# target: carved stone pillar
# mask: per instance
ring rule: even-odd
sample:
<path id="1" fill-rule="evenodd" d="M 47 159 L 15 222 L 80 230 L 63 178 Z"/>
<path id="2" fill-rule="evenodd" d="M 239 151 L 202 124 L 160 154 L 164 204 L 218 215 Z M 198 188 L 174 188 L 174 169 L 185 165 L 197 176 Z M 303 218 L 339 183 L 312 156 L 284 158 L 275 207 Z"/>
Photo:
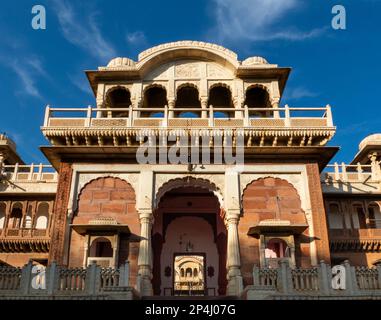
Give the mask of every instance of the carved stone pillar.
<path id="1" fill-rule="evenodd" d="M 151 233 L 152 229 L 153 219 L 152 211 L 140 211 L 141 237 L 139 249 L 138 266 L 138 273 L 141 279 L 140 292 L 142 296 L 149 296 L 153 294 L 152 283 L 152 261 L 153 263 L 152 254 L 152 248 Z"/>
<path id="2" fill-rule="evenodd" d="M 237 97 L 233 99 L 234 108 L 237 109 L 243 108 L 242 107 L 243 103 L 242 100 Z M 235 118 L 239 118 L 240 119 L 244 118 L 244 111 L 240 110 L 242 111 L 235 111 Z"/>
<path id="3" fill-rule="evenodd" d="M 175 108 L 175 99 L 168 99 L 168 108 L 171 109 Z M 168 112 L 168 117 L 170 118 L 174 118 L 174 111 L 172 110 Z"/>
<path id="4" fill-rule="evenodd" d="M 368 157 L 371 162 L 371 170 L 372 178 L 373 180 L 377 180 L 380 179 L 381 173 L 380 165 L 377 159 L 379 155 L 377 152 L 374 152 L 368 155 Z"/>
<path id="5" fill-rule="evenodd" d="M 272 107 L 275 109 L 279 109 L 279 106 L 280 98 L 277 97 L 272 99 Z M 280 112 L 278 111 L 274 111 L 273 113 L 273 117 L 276 118 L 280 118 Z"/>
<path id="6" fill-rule="evenodd" d="M 239 244 L 238 229 L 239 213 L 228 212 L 226 220 L 227 224 L 227 231 L 228 235 L 227 246 L 227 267 L 228 271 L 227 280 L 228 280 L 227 293 L 229 295 L 239 295 L 243 290 L 243 281 L 240 268 L 241 267 L 240 256 Z"/>
<path id="7" fill-rule="evenodd" d="M 66 231 L 67 227 L 68 205 L 72 175 L 72 165 L 68 163 L 61 163 L 59 171 L 59 178 L 54 208 L 54 221 L 49 256 L 49 263 L 56 261 L 58 265 L 64 263 L 65 247 L 65 235 L 67 240 L 67 235 Z"/>
<path id="8" fill-rule="evenodd" d="M 208 98 L 206 97 L 201 97 L 200 100 L 202 110 L 201 114 L 201 118 L 205 119 L 208 118 Z"/>

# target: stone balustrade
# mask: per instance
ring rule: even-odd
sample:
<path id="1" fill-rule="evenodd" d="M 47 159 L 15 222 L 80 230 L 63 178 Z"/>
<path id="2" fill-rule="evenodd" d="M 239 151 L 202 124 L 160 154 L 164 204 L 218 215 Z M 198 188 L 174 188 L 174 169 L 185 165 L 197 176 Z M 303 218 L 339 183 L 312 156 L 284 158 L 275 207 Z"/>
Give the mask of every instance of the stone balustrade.
<path id="1" fill-rule="evenodd" d="M 248 147 L 255 146 L 323 146 L 332 138 L 336 130 L 333 124 L 331 109 L 330 105 L 320 108 L 295 108 L 287 106 L 280 108 L 236 108 L 216 107 L 210 106 L 206 109 L 190 107 L 173 108 L 166 106 L 162 108 L 140 108 L 131 106 L 127 108 L 94 108 L 90 106 L 86 108 L 52 108 L 47 105 L 42 132 L 52 145 L 67 146 L 74 146 L 81 145 L 92 146 L 96 145 L 127 146 L 139 145 L 142 141 L 139 137 L 167 135 L 170 130 L 175 130 L 177 136 L 185 135 L 189 137 L 200 136 L 214 137 L 216 130 L 243 130 L 240 134 L 245 137 L 245 142 Z M 202 113 L 200 118 L 186 117 L 180 113 Z M 155 117 L 142 117 L 143 112 L 155 113 Z M 123 111 L 127 115 L 124 117 L 112 117 Z M 252 116 L 253 111 L 264 116 Z"/>
<path id="2" fill-rule="evenodd" d="M 337 272 L 328 264 L 321 262 L 318 266 L 309 268 L 290 268 L 289 264 L 285 261 L 280 261 L 278 268 L 260 268 L 254 265 L 253 272 L 253 285 L 246 287 L 243 294 L 244 298 L 257 300 L 264 299 L 361 299 L 381 299 L 381 266 L 371 268 L 367 267 L 359 267 L 351 266 L 348 261 L 338 268 L 342 271 Z"/>
<path id="3" fill-rule="evenodd" d="M 381 172 L 379 167 L 370 165 L 363 165 L 359 163 L 356 165 L 350 165 L 343 163 L 339 164 L 335 163 L 331 165 L 327 165 L 324 171 L 321 175 L 321 181 L 328 183 L 331 181 L 352 182 L 356 182 L 357 181 L 361 182 L 370 181 L 381 181 Z"/>
<path id="4" fill-rule="evenodd" d="M 54 168 L 50 165 L 38 164 L 22 165 L 17 163 L 14 165 L 2 165 L 2 174 L 9 180 L 15 182 L 57 182 L 58 178 L 58 175 Z"/>
<path id="5" fill-rule="evenodd" d="M 128 260 L 118 268 L 103 268 L 93 263 L 86 268 L 70 268 L 59 266 L 54 262 L 48 267 L 35 266 L 30 262 L 22 268 L 18 268 L 7 266 L 0 267 L 0 299 L 119 299 L 130 300 L 135 299 L 140 296 L 137 291 L 130 286 L 129 281 L 130 272 Z"/>

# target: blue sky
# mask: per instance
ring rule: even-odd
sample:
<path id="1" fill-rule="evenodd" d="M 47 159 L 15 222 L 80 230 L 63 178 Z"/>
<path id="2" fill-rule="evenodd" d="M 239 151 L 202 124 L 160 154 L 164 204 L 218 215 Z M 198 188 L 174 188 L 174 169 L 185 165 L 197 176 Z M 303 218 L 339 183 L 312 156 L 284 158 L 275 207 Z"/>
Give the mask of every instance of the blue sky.
<path id="1" fill-rule="evenodd" d="M 349 162 L 358 149 L 358 143 L 367 135 L 381 131 L 381 117 L 379 95 L 381 68 L 381 0 L 344 0 L 340 1 L 320 0 L 238 0 L 147 1 L 143 2 L 114 0 L 80 1 L 65 1 L 61 0 L 39 1 L 20 0 L 3 2 L 0 11 L 0 94 L 1 100 L 0 131 L 5 132 L 17 142 L 19 152 L 26 162 L 47 162 L 37 147 L 48 144 L 40 132 L 46 103 L 57 107 L 94 105 L 95 101 L 87 83 L 83 70 L 95 69 L 115 56 L 125 56 L 136 59 L 139 52 L 157 44 L 179 40 L 199 40 L 218 43 L 236 52 L 241 60 L 254 55 L 264 56 L 269 62 L 293 69 L 281 104 L 304 107 L 332 105 L 335 124 L 338 128 L 337 134 L 330 144 L 341 146 L 341 150 L 334 160 Z M 347 30 L 339 31 L 331 29 L 331 9 L 336 4 L 344 5 L 347 12 Z M 31 7 L 36 4 L 44 5 L 47 12 L 47 30 L 37 30 L 31 28 Z"/>

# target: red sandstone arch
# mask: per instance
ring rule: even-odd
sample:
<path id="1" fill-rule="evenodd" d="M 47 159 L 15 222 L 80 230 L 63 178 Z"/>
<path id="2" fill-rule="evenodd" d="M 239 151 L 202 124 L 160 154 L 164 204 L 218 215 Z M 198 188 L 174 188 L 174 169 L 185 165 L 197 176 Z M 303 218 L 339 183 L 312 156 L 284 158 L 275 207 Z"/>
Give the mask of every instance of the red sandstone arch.
<path id="1" fill-rule="evenodd" d="M 73 220 L 77 223 L 86 223 L 100 216 L 114 218 L 117 222 L 135 225 L 137 223 L 139 223 L 138 216 L 136 209 L 136 196 L 133 187 L 126 181 L 117 177 L 100 177 L 89 182 L 82 188 L 78 196 L 77 208 Z"/>
<path id="2" fill-rule="evenodd" d="M 92 220 L 102 217 L 112 218 L 120 224 L 127 224 L 132 234 L 140 235 L 140 227 L 139 216 L 136 207 L 136 196 L 133 187 L 126 181 L 117 177 L 106 176 L 98 178 L 90 181 L 82 188 L 78 196 L 77 208 L 73 218 L 73 224 L 87 224 Z M 122 234 L 119 239 L 118 264 L 124 263 L 128 259 L 130 263 L 131 273 L 131 282 L 133 286 L 136 282 L 138 253 L 139 242 L 130 241 L 129 234 Z M 85 240 L 84 236 L 74 231 L 71 232 L 70 242 L 69 267 L 78 267 L 83 265 L 84 246 Z"/>
<path id="3" fill-rule="evenodd" d="M 301 206 L 301 201 L 298 192 L 292 184 L 286 180 L 278 178 L 268 177 L 264 177 L 251 182 L 245 188 L 242 195 L 242 201 L 243 215 L 252 214 L 258 214 L 260 219 L 275 219 L 277 216 L 277 209 L 279 212 L 278 219 L 286 220 L 297 223 L 306 223 L 305 214 Z"/>
<path id="4" fill-rule="evenodd" d="M 241 258 L 241 270 L 244 281 L 244 285 L 248 285 L 252 284 L 252 269 L 254 264 L 259 265 L 260 259 L 260 244 L 259 239 L 252 237 L 247 234 L 250 227 L 258 225 L 260 221 L 271 219 L 289 220 L 291 224 L 306 224 L 306 220 L 305 213 L 301 207 L 301 200 L 297 191 L 291 183 L 284 179 L 269 177 L 265 177 L 250 182 L 243 191 L 242 200 L 242 215 L 238 224 Z M 303 246 L 304 254 L 297 244 L 296 252 L 297 264 L 303 259 L 308 263 L 309 259 L 309 242 L 305 242 Z M 308 231 L 305 231 L 304 235 L 308 236 Z M 299 244 L 299 238 L 295 241 Z"/>

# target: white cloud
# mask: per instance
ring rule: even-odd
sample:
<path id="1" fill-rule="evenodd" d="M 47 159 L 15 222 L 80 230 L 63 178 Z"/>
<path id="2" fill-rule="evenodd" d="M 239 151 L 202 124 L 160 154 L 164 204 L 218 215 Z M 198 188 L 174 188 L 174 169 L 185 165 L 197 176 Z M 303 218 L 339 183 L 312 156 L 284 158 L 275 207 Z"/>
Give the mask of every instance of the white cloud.
<path id="1" fill-rule="evenodd" d="M 297 100 L 303 98 L 315 97 L 319 95 L 318 93 L 314 92 L 307 88 L 301 86 L 291 89 L 287 90 L 283 97 L 283 100 L 287 100 L 288 99 L 293 100 Z"/>
<path id="2" fill-rule="evenodd" d="M 127 42 L 132 45 L 136 46 L 145 45 L 147 42 L 146 36 L 145 36 L 144 32 L 140 31 L 134 31 L 136 32 L 128 33 L 127 32 L 126 38 Z"/>
<path id="3" fill-rule="evenodd" d="M 34 56 L 30 56 L 24 55 L 22 59 L 9 57 L 10 55 L 5 56 L 3 54 L 0 58 L 0 63 L 4 66 L 10 68 L 18 77 L 21 82 L 21 85 L 17 85 L 15 93 L 19 95 L 29 95 L 38 98 L 43 98 L 38 88 L 36 78 L 42 76 L 48 78 L 48 76 L 42 64 L 41 60 Z"/>
<path id="4" fill-rule="evenodd" d="M 115 50 L 111 44 L 106 41 L 103 37 L 95 20 L 97 15 L 93 12 L 87 13 L 87 21 L 84 16 L 79 16 L 71 5 L 67 1 L 59 0 L 54 0 L 54 6 L 62 32 L 65 38 L 71 43 L 79 47 L 95 57 L 96 58 L 104 63 L 108 62 L 108 60 L 116 56 Z"/>
<path id="5" fill-rule="evenodd" d="M 211 32 L 215 34 L 219 41 L 238 41 L 242 40 L 259 41 L 266 41 L 280 39 L 296 41 L 318 36 L 324 32 L 327 28 L 319 28 L 307 31 L 303 31 L 295 28 L 277 28 L 276 24 L 282 20 L 290 11 L 298 9 L 301 4 L 300 0 L 229 0 L 214 0 L 213 14 L 216 20 L 216 24 Z"/>
<path id="6" fill-rule="evenodd" d="M 25 66 L 21 65 L 16 61 L 13 61 L 10 66 L 20 79 L 23 85 L 24 86 L 20 86 L 24 89 L 22 90 L 18 90 L 17 93 L 21 94 L 25 92 L 26 93 L 32 96 L 36 97 L 41 98 L 41 95 L 37 87 L 36 87 L 34 78 L 32 73 Z"/>

